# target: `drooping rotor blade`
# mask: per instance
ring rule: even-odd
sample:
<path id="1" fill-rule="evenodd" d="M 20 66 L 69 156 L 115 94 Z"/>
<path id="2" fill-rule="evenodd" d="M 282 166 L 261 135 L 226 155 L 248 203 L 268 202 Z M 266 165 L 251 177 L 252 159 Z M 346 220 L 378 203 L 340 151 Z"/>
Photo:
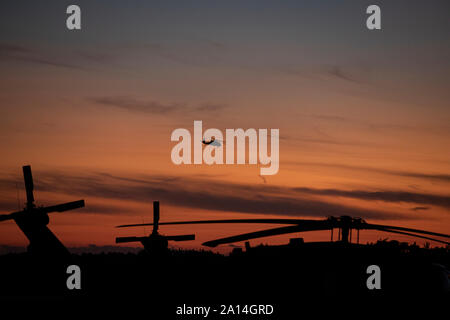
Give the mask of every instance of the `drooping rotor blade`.
<path id="1" fill-rule="evenodd" d="M 146 237 L 117 237 L 115 240 L 116 243 L 120 243 L 137 242 L 141 242 Z"/>
<path id="2" fill-rule="evenodd" d="M 286 234 L 305 231 L 310 231 L 327 230 L 332 229 L 328 221 L 318 221 L 316 220 L 314 224 L 304 225 L 306 226 L 300 225 L 288 226 L 270 229 L 237 235 L 205 242 L 203 245 L 211 247 L 215 247 L 221 244 L 225 244 L 242 241 L 259 238 L 278 235 Z"/>
<path id="3" fill-rule="evenodd" d="M 449 245 L 450 243 L 450 242 L 445 241 L 436 239 L 429 237 L 415 234 L 406 232 L 399 231 L 387 229 L 380 229 L 382 228 L 376 230 L 387 232 L 399 234 L 401 234 L 414 237 L 425 239 L 437 242 L 442 243 Z"/>
<path id="4" fill-rule="evenodd" d="M 75 201 L 62 204 L 58 205 L 50 206 L 42 208 L 40 209 L 47 213 L 54 212 L 61 212 L 75 209 L 84 207 L 85 205 L 84 200 L 77 200 L 79 201 Z"/>
<path id="5" fill-rule="evenodd" d="M 154 201 L 153 204 L 153 233 L 157 233 L 159 225 L 160 212 L 159 211 L 159 201 Z"/>
<path id="6" fill-rule="evenodd" d="M 379 230 L 386 229 L 403 231 L 431 235 L 435 236 L 442 237 L 450 238 L 450 235 L 427 231 L 423 230 L 408 228 L 392 226 L 384 225 L 371 224 L 365 223 L 360 226 L 360 229 L 372 229 Z"/>
<path id="7" fill-rule="evenodd" d="M 14 219 L 14 218 L 13 214 L 2 214 L 4 215 L 0 215 L 0 221 L 5 221 Z"/>
<path id="8" fill-rule="evenodd" d="M 29 207 L 33 205 L 34 200 L 33 191 L 34 188 L 33 184 L 33 180 L 31 170 L 31 166 L 27 165 L 28 166 L 23 166 L 23 173 L 25 185 L 27 200 L 27 204 Z"/>
<path id="9" fill-rule="evenodd" d="M 84 200 L 79 200 L 58 205 L 45 207 L 41 208 L 35 208 L 32 210 L 38 210 L 42 212 L 48 213 L 53 212 L 61 212 L 74 209 L 80 208 L 85 206 Z M 0 221 L 4 221 L 13 219 L 18 215 L 23 213 L 26 211 L 19 211 L 15 212 L 13 212 L 13 213 L 0 215 Z"/>
<path id="10" fill-rule="evenodd" d="M 22 213 L 24 211 L 19 211 L 17 212 L 12 212 L 14 213 L 0 215 L 0 222 L 3 221 L 11 220 L 15 218 L 18 214 Z"/>
<path id="11" fill-rule="evenodd" d="M 168 236 L 164 236 L 166 240 L 173 241 L 184 241 L 195 240 L 195 234 L 191 234 L 189 235 L 182 235 Z"/>
<path id="12" fill-rule="evenodd" d="M 225 220 L 204 220 L 190 221 L 186 221 L 164 222 L 158 224 L 161 225 L 171 225 L 194 224 L 215 224 L 236 223 L 243 223 L 266 224 L 290 224 L 295 225 L 303 223 L 328 221 L 326 220 L 318 220 L 296 219 L 229 219 Z M 154 223 L 146 223 L 144 224 L 133 224 L 121 225 L 115 227 L 117 228 L 132 227 L 146 226 L 150 226 Z"/>

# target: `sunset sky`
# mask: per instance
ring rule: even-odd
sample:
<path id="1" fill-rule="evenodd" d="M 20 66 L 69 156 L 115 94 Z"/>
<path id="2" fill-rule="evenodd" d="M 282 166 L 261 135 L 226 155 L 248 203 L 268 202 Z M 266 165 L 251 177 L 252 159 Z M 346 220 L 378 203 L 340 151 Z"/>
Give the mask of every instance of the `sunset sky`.
<path id="1" fill-rule="evenodd" d="M 150 228 L 114 229 L 119 224 L 151 222 L 152 200 L 161 200 L 161 221 L 206 219 L 276 217 L 323 218 L 329 216 L 351 215 L 372 222 L 450 233 L 450 1 L 376 1 L 382 11 L 382 30 L 370 31 L 366 28 L 366 8 L 372 1 L 260 1 L 67 1 L 1 1 L 0 9 L 0 214 L 15 211 L 26 202 L 21 165 L 32 165 L 37 205 L 49 205 L 81 199 L 87 201 L 84 209 L 52 214 L 50 227 L 66 246 L 113 245 L 115 236 L 148 235 Z M 169 140 L 175 128 L 193 129 L 194 120 L 202 120 L 204 128 L 280 129 L 280 161 L 278 174 L 261 178 L 258 165 L 173 165 L 170 155 L 175 142 Z M 268 225 L 161 226 L 162 234 L 196 233 L 198 240 L 175 245 L 185 247 L 199 247 L 202 242 L 219 237 L 263 229 Z M 24 246 L 28 241 L 12 221 L 0 223 L 0 245 Z M 306 241 L 329 240 L 329 232 L 314 232 L 255 240 L 250 243 L 284 243 L 291 237 L 302 236 Z M 66 30 L 66 6 L 76 3 L 82 8 L 82 30 Z M 361 242 L 387 238 L 420 243 L 425 241 L 399 235 L 367 231 L 361 233 Z"/>

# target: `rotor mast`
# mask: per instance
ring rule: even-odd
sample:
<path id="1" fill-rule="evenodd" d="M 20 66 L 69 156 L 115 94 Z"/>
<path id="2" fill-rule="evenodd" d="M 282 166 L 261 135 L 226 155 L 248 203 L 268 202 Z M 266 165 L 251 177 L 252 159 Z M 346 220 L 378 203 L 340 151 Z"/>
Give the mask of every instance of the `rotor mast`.
<path id="1" fill-rule="evenodd" d="M 34 197 L 33 193 L 34 187 L 31 169 L 31 165 L 25 165 L 27 166 L 23 166 L 23 173 L 25 185 L 27 201 L 26 204 L 26 208 L 29 212 L 30 211 L 35 207 L 34 202 Z"/>

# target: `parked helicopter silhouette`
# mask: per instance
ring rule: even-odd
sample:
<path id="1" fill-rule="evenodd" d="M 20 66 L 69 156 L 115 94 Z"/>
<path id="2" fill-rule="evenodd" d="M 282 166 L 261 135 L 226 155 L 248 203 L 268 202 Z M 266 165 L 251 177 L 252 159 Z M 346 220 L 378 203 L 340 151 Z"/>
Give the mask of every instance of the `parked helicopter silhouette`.
<path id="1" fill-rule="evenodd" d="M 65 247 L 47 226 L 49 222 L 49 218 L 48 213 L 55 212 L 61 212 L 84 207 L 84 200 L 80 200 L 52 206 L 42 207 L 37 207 L 34 202 L 33 188 L 34 190 L 33 180 L 31 170 L 31 166 L 27 165 L 23 167 L 23 172 L 27 199 L 26 206 L 23 210 L 7 214 L 0 215 L 0 221 L 14 220 L 18 226 L 29 240 L 28 251 L 33 254 L 48 255 L 54 258 L 70 255 L 68 251 Z"/>
<path id="2" fill-rule="evenodd" d="M 195 234 L 169 236 L 158 234 L 159 222 L 160 215 L 159 206 L 159 201 L 153 201 L 153 223 L 149 224 L 153 226 L 153 231 L 149 236 L 139 237 L 116 237 L 116 243 L 141 242 L 145 249 L 149 252 L 153 254 L 162 254 L 166 252 L 168 248 L 168 241 L 184 241 L 195 240 Z"/>
<path id="3" fill-rule="evenodd" d="M 429 235 L 439 237 L 450 238 L 450 235 L 417 229 L 375 224 L 370 224 L 359 218 L 353 218 L 349 216 L 342 216 L 340 217 L 329 217 L 323 220 L 293 219 L 240 219 L 218 220 L 181 221 L 157 223 L 161 225 L 205 224 L 251 223 L 272 224 L 284 224 L 289 226 L 279 227 L 222 238 L 209 241 L 203 243 L 204 246 L 215 247 L 219 245 L 278 235 L 310 231 L 331 230 L 331 240 L 333 240 L 333 230 L 338 228 L 338 241 L 347 244 L 352 242 L 352 230 L 357 230 L 357 241 L 359 244 L 359 230 L 374 230 L 405 235 L 443 243 L 448 245 L 450 242 L 429 237 L 424 235 Z M 150 223 L 144 224 L 134 224 L 117 226 L 118 228 L 154 225 Z"/>

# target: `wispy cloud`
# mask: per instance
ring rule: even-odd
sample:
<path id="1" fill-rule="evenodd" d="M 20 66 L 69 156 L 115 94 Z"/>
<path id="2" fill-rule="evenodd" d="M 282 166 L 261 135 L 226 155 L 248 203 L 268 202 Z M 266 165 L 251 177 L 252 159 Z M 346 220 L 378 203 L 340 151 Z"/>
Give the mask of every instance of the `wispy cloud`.
<path id="1" fill-rule="evenodd" d="M 86 50 L 80 51 L 72 51 L 63 53 L 48 49 L 42 48 L 18 45 L 6 43 L 0 43 L 0 61 L 14 61 L 20 63 L 26 63 L 40 65 L 45 65 L 59 68 L 63 68 L 85 70 L 93 70 L 96 66 L 108 64 L 111 64 L 117 60 L 114 54 Z"/>
<path id="2" fill-rule="evenodd" d="M 302 77 L 309 79 L 332 80 L 336 80 L 348 82 L 354 84 L 367 84 L 369 83 L 364 75 L 367 75 L 367 70 L 363 70 L 353 65 L 351 68 L 339 65 L 330 65 L 326 64 L 324 65 L 309 66 L 301 65 L 289 65 L 279 66 L 272 69 L 276 70 L 276 71 L 289 76 Z"/>
<path id="3" fill-rule="evenodd" d="M 155 100 L 149 100 L 145 101 L 127 96 L 111 96 L 109 97 L 98 97 L 88 98 L 88 101 L 101 105 L 126 110 L 132 112 L 156 114 L 165 114 L 199 112 L 203 112 L 208 113 L 217 112 L 225 108 L 226 106 L 222 104 L 208 103 L 197 105 L 191 105 L 187 103 L 166 103 Z"/>
<path id="4" fill-rule="evenodd" d="M 135 99 L 130 97 L 123 97 L 98 97 L 89 99 L 94 103 L 117 108 L 127 110 L 133 112 L 154 113 L 163 114 L 167 113 L 172 112 L 181 108 L 185 107 L 185 105 L 174 103 L 165 104 L 158 101 L 139 101 Z"/>
<path id="5" fill-rule="evenodd" d="M 354 141 L 341 141 L 336 139 L 330 138 L 324 138 L 302 137 L 285 137 L 282 139 L 292 142 L 308 143 L 319 144 L 331 145 L 344 146 L 367 146 L 367 144 L 362 142 Z"/>
<path id="6" fill-rule="evenodd" d="M 347 165 L 343 164 L 326 163 L 304 162 L 292 162 L 288 163 L 284 163 L 287 165 L 298 166 L 309 166 L 326 167 L 342 169 L 349 170 L 353 170 L 369 172 L 391 175 L 407 177 L 441 182 L 450 183 L 450 174 L 442 173 L 425 173 L 404 171 L 379 168 L 360 166 Z"/>
<path id="7" fill-rule="evenodd" d="M 205 112 L 212 112 L 219 111 L 225 108 L 226 106 L 223 104 L 222 104 L 207 103 L 203 104 L 193 108 L 194 111 Z"/>
<path id="8" fill-rule="evenodd" d="M 227 51 L 227 46 L 218 41 L 204 39 L 192 38 L 187 40 L 189 41 L 178 43 L 174 42 L 156 43 L 149 43 L 144 45 L 139 48 L 144 50 L 148 54 L 181 64 L 197 67 L 209 67 L 224 63 L 224 58 L 223 53 Z"/>
<path id="9" fill-rule="evenodd" d="M 388 192 L 374 193 L 360 191 L 356 192 L 337 190 L 321 190 L 302 188 L 292 188 L 272 186 L 266 184 L 246 185 L 192 177 L 186 178 L 179 178 L 171 176 L 145 176 L 137 178 L 130 178 L 101 173 L 92 173 L 86 176 L 76 176 L 69 174 L 42 172 L 36 175 L 36 190 L 52 192 L 85 198 L 89 207 L 89 198 L 95 199 L 95 204 L 99 203 L 98 198 L 148 203 L 156 199 L 173 206 L 214 211 L 256 214 L 264 214 L 290 216 L 314 216 L 318 217 L 348 215 L 374 219 L 388 219 L 392 218 L 405 219 L 413 218 L 399 213 L 374 209 L 367 209 L 345 205 L 317 198 L 317 196 L 348 197 L 362 199 L 369 201 L 378 200 L 390 202 L 431 203 L 438 205 L 449 206 L 448 200 L 438 196 L 402 193 L 397 194 Z M 109 211 L 108 207 L 98 207 L 93 209 L 103 213 L 120 213 L 124 210 L 113 209 Z M 13 182 L 1 178 L 0 183 L 3 187 Z"/>
<path id="10" fill-rule="evenodd" d="M 69 63 L 62 59 L 51 56 L 42 52 L 38 50 L 26 47 L 8 44 L 0 44 L 0 60 L 8 60 L 38 64 L 64 68 L 77 69 L 85 69 L 85 67 L 77 64 Z"/>
<path id="11" fill-rule="evenodd" d="M 411 132 L 416 132 L 420 131 L 425 132 L 428 134 L 439 134 L 446 133 L 450 132 L 450 126 L 446 123 L 429 125 L 425 124 L 417 124 L 395 123 L 384 123 L 376 122 L 337 115 L 321 114 L 304 114 L 301 116 L 306 117 L 323 122 L 331 122 L 338 123 L 371 130 L 384 131 L 391 131 L 396 132 L 400 131 Z"/>
<path id="12" fill-rule="evenodd" d="M 330 66 L 327 71 L 328 74 L 341 80 L 347 81 L 355 83 L 360 83 L 361 81 L 356 80 L 356 78 L 350 75 L 350 73 L 342 67 L 341 66 L 333 65 L 334 66 Z"/>
<path id="13" fill-rule="evenodd" d="M 419 207 L 415 207 L 411 208 L 411 210 L 416 211 L 423 211 L 431 209 L 429 207 L 421 206 L 417 206 Z"/>
<path id="14" fill-rule="evenodd" d="M 431 194 L 417 193 L 402 191 L 372 191 L 354 190 L 346 191 L 348 190 L 328 189 L 315 189 L 300 187 L 302 188 L 295 188 L 296 191 L 309 194 L 325 196 L 342 197 L 372 201 L 377 200 L 388 202 L 397 202 L 416 203 L 440 206 L 446 208 L 450 208 L 450 196 L 435 195 Z"/>

